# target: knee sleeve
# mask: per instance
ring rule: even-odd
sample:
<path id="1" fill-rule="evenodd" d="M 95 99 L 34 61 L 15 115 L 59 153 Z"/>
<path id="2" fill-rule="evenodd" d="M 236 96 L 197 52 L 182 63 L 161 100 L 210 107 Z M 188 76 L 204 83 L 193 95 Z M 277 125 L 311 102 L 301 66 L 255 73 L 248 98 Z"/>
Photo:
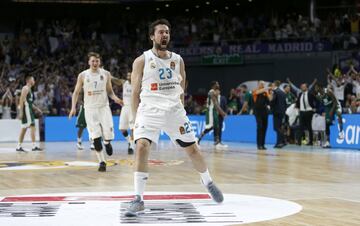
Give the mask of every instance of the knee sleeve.
<path id="1" fill-rule="evenodd" d="M 101 151 L 102 149 L 101 137 L 97 137 L 99 138 L 95 138 L 93 141 L 94 145 L 96 151 Z"/>
<path id="2" fill-rule="evenodd" d="M 126 137 L 128 136 L 128 131 L 126 130 L 124 131 L 122 131 L 123 136 Z"/>

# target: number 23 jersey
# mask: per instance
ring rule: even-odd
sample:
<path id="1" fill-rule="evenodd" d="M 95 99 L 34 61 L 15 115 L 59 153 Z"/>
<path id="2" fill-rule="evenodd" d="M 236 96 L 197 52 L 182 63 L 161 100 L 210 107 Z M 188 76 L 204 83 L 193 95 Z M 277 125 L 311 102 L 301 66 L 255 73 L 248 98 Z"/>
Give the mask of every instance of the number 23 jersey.
<path id="1" fill-rule="evenodd" d="M 182 78 L 180 72 L 180 66 L 181 58 L 178 54 L 171 52 L 171 57 L 167 59 L 162 59 L 155 55 L 151 50 L 147 50 L 149 51 L 144 52 L 145 62 L 143 72 L 142 83 L 140 97 L 142 104 L 144 104 L 158 107 L 158 108 L 166 110 L 175 106 L 181 104 L 180 96 L 184 92 L 181 86 Z"/>

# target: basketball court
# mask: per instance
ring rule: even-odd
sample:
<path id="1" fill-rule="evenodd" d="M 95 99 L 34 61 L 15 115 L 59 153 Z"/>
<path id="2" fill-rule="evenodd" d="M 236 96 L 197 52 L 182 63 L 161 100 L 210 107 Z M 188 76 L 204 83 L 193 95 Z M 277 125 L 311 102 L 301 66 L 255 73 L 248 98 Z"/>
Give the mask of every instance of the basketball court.
<path id="1" fill-rule="evenodd" d="M 274 150 L 268 145 L 268 151 L 257 151 L 254 144 L 229 143 L 229 151 L 215 151 L 211 142 L 205 141 L 201 146 L 214 180 L 225 194 L 224 204 L 218 205 L 212 201 L 199 181 L 199 176 L 192 168 L 191 163 L 185 154 L 169 142 L 163 141 L 150 155 L 150 176 L 145 195 L 145 212 L 138 217 L 128 218 L 123 215 L 128 202 L 132 199 L 133 183 L 133 156 L 127 155 L 127 146 L 125 142 L 113 142 L 114 155 L 108 158 L 107 172 L 103 173 L 97 171 L 98 165 L 94 151 L 90 151 L 89 143 L 84 143 L 85 150 L 77 150 L 74 142 L 48 142 L 42 144 L 44 152 L 16 153 L 14 143 L 1 143 L 0 148 L 2 155 L 0 163 L 1 178 L 0 185 L 0 225 L 130 225 L 135 223 L 139 225 L 239 225 L 249 223 L 253 225 L 358 225 L 360 221 L 359 211 L 360 207 L 360 152 L 355 150 L 332 149 L 331 151 L 315 147 L 288 146 L 281 150 Z"/>

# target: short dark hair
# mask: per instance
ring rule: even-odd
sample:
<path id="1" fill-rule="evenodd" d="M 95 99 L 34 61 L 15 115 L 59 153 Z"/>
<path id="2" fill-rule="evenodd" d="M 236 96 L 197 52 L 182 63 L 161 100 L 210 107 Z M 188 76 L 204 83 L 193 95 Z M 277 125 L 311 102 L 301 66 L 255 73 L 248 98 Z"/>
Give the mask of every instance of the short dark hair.
<path id="1" fill-rule="evenodd" d="M 169 30 L 171 30 L 171 26 L 169 21 L 166 19 L 163 18 L 161 19 L 156 20 L 149 25 L 149 36 L 154 35 L 155 31 L 155 28 L 156 26 L 162 24 L 160 25 L 164 25 L 168 26 Z"/>
<path id="2" fill-rule="evenodd" d="M 275 86 L 279 87 L 281 83 L 279 80 L 276 80 L 273 82 Z"/>
<path id="3" fill-rule="evenodd" d="M 218 81 L 211 81 L 210 85 L 211 83 L 211 87 L 212 89 L 217 82 L 218 84 Z"/>
<path id="4" fill-rule="evenodd" d="M 92 58 L 90 57 L 100 58 L 100 54 L 95 52 L 89 52 L 88 55 L 88 59 Z"/>
<path id="5" fill-rule="evenodd" d="M 243 88 L 247 89 L 247 85 L 245 84 L 240 85 L 241 88 Z"/>

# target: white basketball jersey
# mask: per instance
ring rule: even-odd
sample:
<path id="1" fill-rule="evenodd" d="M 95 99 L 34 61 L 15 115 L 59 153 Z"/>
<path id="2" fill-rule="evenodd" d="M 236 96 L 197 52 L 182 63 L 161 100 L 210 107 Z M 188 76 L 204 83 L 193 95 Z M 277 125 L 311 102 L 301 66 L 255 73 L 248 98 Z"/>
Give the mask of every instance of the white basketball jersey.
<path id="1" fill-rule="evenodd" d="M 131 97 L 132 89 L 131 85 L 129 81 L 125 81 L 123 84 L 123 101 L 124 105 L 131 105 Z"/>
<path id="2" fill-rule="evenodd" d="M 162 109 L 168 109 L 179 104 L 181 104 L 180 95 L 183 94 L 183 90 L 180 84 L 182 80 L 180 72 L 180 65 L 181 59 L 180 55 L 171 52 L 171 57 L 168 59 L 162 59 L 154 55 L 154 53 L 150 50 L 149 50 L 145 52 L 144 51 L 145 61 L 143 72 L 142 84 L 140 96 L 141 102 L 149 105 L 153 105 Z"/>
<path id="3" fill-rule="evenodd" d="M 107 106 L 109 105 L 108 96 L 106 91 L 106 87 L 107 81 L 110 78 L 108 77 L 109 73 L 106 70 L 102 69 L 98 69 L 98 71 L 94 73 L 89 69 L 82 72 L 81 71 L 81 76 L 83 76 L 83 80 L 84 102 L 84 108 L 95 108 Z"/>

